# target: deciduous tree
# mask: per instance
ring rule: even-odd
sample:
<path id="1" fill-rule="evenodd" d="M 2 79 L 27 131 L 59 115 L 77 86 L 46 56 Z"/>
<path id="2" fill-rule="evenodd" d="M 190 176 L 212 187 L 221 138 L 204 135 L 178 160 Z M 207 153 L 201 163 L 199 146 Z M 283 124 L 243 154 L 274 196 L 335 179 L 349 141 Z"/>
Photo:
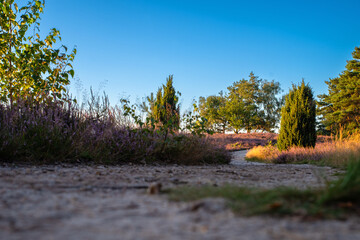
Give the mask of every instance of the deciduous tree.
<path id="1" fill-rule="evenodd" d="M 76 52 L 76 48 L 68 55 L 66 46 L 55 47 L 56 43 L 61 39 L 59 31 L 55 28 L 42 40 L 39 34 L 40 16 L 43 12 L 45 0 L 33 0 L 28 2 L 28 4 L 20 8 L 14 0 L 0 0 L 0 86 L 1 90 L 0 95 L 0 100 L 8 102 L 12 105 L 14 100 L 20 97 L 30 96 L 37 100 L 47 97 L 61 99 L 65 90 L 65 86 L 69 84 L 69 78 L 74 76 L 74 71 L 71 64 L 74 59 Z"/>
<path id="2" fill-rule="evenodd" d="M 248 79 L 243 79 L 232 84 L 234 85 L 228 87 L 229 93 L 227 97 L 226 110 L 229 122 L 234 131 L 237 132 L 242 129 L 244 129 L 248 132 L 255 130 L 271 131 L 275 128 L 279 118 L 283 100 L 277 96 L 281 91 L 280 85 L 278 82 L 261 79 L 252 72 L 251 72 Z"/>
<path id="3" fill-rule="evenodd" d="M 214 95 L 206 97 L 208 98 L 200 97 L 199 102 L 199 111 L 201 116 L 207 119 L 207 123 L 208 127 L 212 129 L 216 132 L 220 132 L 225 133 L 229 126 L 229 123 L 226 111 L 226 98 L 222 92 L 220 92 L 219 95 Z"/>
<path id="4" fill-rule="evenodd" d="M 230 118 L 230 125 L 236 129 L 245 129 L 248 133 L 254 128 L 258 119 L 258 107 L 257 103 L 259 98 L 259 91 L 260 79 L 251 72 L 249 76 L 249 80 L 243 79 L 237 82 L 234 82 L 232 86 L 228 87 L 229 92 L 227 104 L 227 113 Z"/>

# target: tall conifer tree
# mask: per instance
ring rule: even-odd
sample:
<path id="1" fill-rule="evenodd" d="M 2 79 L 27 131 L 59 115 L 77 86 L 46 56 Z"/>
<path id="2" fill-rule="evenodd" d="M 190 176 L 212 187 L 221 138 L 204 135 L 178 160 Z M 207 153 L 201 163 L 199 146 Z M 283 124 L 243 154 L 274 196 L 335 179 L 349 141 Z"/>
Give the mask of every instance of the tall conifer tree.
<path id="1" fill-rule="evenodd" d="M 319 95 L 320 101 L 319 103 L 320 107 L 320 112 L 323 116 L 323 123 L 328 131 L 329 130 L 335 134 L 342 130 L 348 133 L 357 131 L 360 127 L 360 47 L 356 47 L 352 55 L 354 59 L 349 61 L 347 61 L 346 70 L 341 73 L 338 77 L 326 81 L 328 88 L 328 94 Z"/>
<path id="2" fill-rule="evenodd" d="M 293 89 L 291 89 L 285 100 L 285 104 L 282 109 L 281 114 L 281 123 L 280 132 L 278 140 L 278 146 L 279 150 L 285 150 L 292 146 L 311 147 L 315 147 L 316 137 L 316 104 L 314 99 L 312 90 L 309 85 L 304 84 L 304 79 L 299 86 L 293 85 Z"/>
<path id="3" fill-rule="evenodd" d="M 170 128 L 175 129 L 179 127 L 180 119 L 180 110 L 178 104 L 179 97 L 175 90 L 173 86 L 173 75 L 169 75 L 166 82 L 166 85 L 163 85 L 158 91 L 151 116 L 161 124 Z"/>

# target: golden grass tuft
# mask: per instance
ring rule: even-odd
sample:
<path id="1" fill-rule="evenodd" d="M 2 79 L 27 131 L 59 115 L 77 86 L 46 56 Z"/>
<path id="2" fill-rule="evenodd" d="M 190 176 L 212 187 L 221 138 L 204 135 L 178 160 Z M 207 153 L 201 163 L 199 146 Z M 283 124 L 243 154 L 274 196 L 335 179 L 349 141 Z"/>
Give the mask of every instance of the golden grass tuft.
<path id="1" fill-rule="evenodd" d="M 277 158 L 280 153 L 278 149 L 276 147 L 267 145 L 269 146 L 257 146 L 248 151 L 248 152 L 246 155 L 246 159 L 252 161 L 258 161 L 271 163 L 272 162 Z"/>
<path id="2" fill-rule="evenodd" d="M 270 163 L 307 163 L 337 167 L 341 167 L 346 166 L 353 157 L 360 156 L 360 134 L 356 135 L 353 135 L 344 140 L 336 140 L 318 143 L 314 148 L 293 147 L 285 151 L 280 152 L 275 146 L 267 145 L 269 146 L 261 146 L 255 147 L 248 152 L 245 158 L 252 161 L 258 161 Z"/>

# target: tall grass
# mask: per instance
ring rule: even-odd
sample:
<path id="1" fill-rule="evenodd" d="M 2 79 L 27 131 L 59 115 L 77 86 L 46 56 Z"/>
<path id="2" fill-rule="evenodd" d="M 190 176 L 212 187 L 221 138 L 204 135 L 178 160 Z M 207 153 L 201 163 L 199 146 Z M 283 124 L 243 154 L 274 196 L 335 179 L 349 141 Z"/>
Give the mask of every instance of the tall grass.
<path id="1" fill-rule="evenodd" d="M 164 133 L 155 129 L 135 126 L 137 125 L 124 115 L 120 107 L 111 107 L 106 98 L 98 98 L 92 97 L 87 107 L 81 107 L 72 101 L 64 102 L 57 101 L 37 102 L 27 99 L 20 99 L 12 106 L 0 102 L 0 162 L 50 163 L 59 162 L 86 162 L 106 164 L 132 163 L 152 163 L 156 162 L 163 163 L 192 164 L 215 163 L 228 163 L 230 159 L 229 154 L 222 148 L 217 147 L 204 138 L 187 134 L 176 133 L 164 138 Z"/>
<path id="2" fill-rule="evenodd" d="M 309 148 L 293 147 L 288 150 L 280 152 L 275 146 L 270 145 L 263 147 L 264 146 L 259 146 L 252 149 L 247 153 L 246 158 L 249 160 L 266 162 L 273 163 L 308 163 L 338 167 L 346 166 L 354 156 L 360 156 L 360 133 L 349 137 L 343 140 L 336 140 L 317 143 L 315 148 Z"/>

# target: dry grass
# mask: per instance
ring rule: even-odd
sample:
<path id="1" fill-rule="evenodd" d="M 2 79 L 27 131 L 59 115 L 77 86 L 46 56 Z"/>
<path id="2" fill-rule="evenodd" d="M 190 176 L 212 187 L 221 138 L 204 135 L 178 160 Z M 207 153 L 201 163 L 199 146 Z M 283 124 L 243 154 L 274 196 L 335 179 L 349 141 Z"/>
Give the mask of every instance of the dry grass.
<path id="1" fill-rule="evenodd" d="M 246 158 L 247 160 L 265 162 L 270 163 L 274 162 L 274 159 L 277 159 L 278 155 L 279 157 L 280 152 L 276 147 L 271 145 L 266 145 L 268 146 L 257 146 L 253 148 L 246 154 Z"/>
<path id="2" fill-rule="evenodd" d="M 360 155 L 360 135 L 354 135 L 345 140 L 327 141 L 320 142 L 316 144 L 315 148 L 308 148 L 294 147 L 288 150 L 280 152 L 276 147 L 271 145 L 263 146 L 259 146 L 252 149 L 247 153 L 246 157 L 248 160 L 265 162 L 274 163 L 308 163 L 321 165 L 325 165 L 337 167 L 341 167 L 347 165 L 349 161 L 352 157 Z"/>

